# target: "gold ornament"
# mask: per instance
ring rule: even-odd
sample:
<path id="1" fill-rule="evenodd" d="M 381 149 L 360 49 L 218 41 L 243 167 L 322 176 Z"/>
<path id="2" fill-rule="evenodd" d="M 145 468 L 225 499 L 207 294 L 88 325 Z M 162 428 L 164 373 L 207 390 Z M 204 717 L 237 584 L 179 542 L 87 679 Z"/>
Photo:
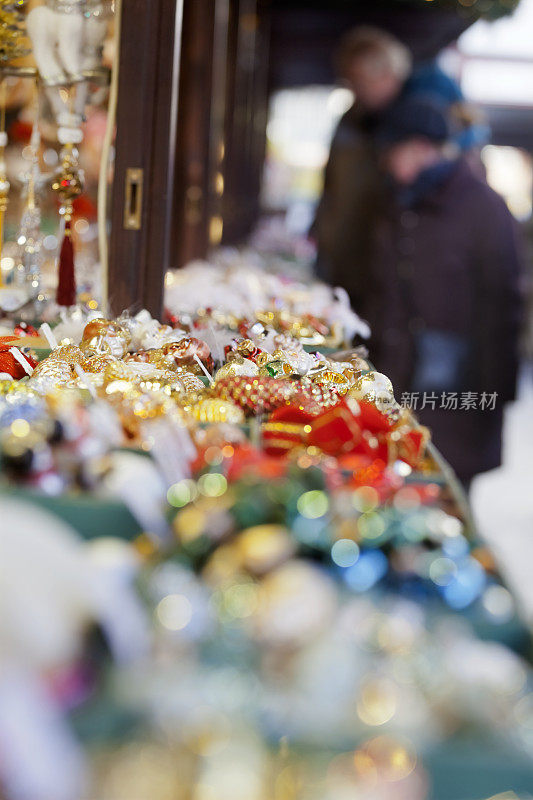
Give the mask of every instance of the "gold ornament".
<path id="1" fill-rule="evenodd" d="M 373 403 L 379 411 L 395 418 L 397 415 L 399 407 L 395 400 L 393 386 L 389 378 L 381 373 L 372 371 L 358 377 L 355 381 L 353 386 L 349 390 L 348 395 L 354 399 Z"/>
<path id="2" fill-rule="evenodd" d="M 67 383 L 74 375 L 71 364 L 63 360 L 49 357 L 38 364 L 34 370 L 31 379 L 32 380 L 39 377 L 44 377 L 52 379 L 58 383 Z"/>
<path id="3" fill-rule="evenodd" d="M 294 374 L 294 370 L 288 361 L 283 350 L 279 349 L 272 354 L 264 352 L 258 355 L 257 362 L 260 376 L 280 378 L 284 378 Z"/>
<path id="4" fill-rule="evenodd" d="M 110 354 L 103 354 L 101 355 L 91 355 L 83 362 L 82 366 L 85 372 L 92 373 L 102 373 L 108 366 L 117 362 L 116 358 Z"/>
<path id="5" fill-rule="evenodd" d="M 128 366 L 125 362 L 118 360 L 114 360 L 108 362 L 104 369 L 104 383 L 109 383 L 116 380 L 123 380 L 133 382 L 135 382 L 137 376 L 135 374 Z M 106 358 L 105 356 L 103 357 L 96 357 L 99 358 Z"/>
<path id="6" fill-rule="evenodd" d="M 109 341 L 104 336 L 100 335 L 101 336 L 95 336 L 91 339 L 83 339 L 80 344 L 80 349 L 83 353 L 85 358 L 89 359 L 94 356 L 106 356 L 110 358 L 114 358 Z"/>
<path id="7" fill-rule="evenodd" d="M 204 383 L 197 376 L 190 372 L 182 370 L 178 367 L 177 375 L 174 375 L 174 380 L 169 385 L 173 391 L 191 392 L 192 391 L 203 391 L 205 388 Z"/>
<path id="8" fill-rule="evenodd" d="M 80 348 L 74 345 L 66 345 L 57 348 L 45 359 L 35 367 L 32 377 L 46 376 L 62 383 L 70 381 L 75 375 L 73 369 L 74 365 L 84 363 L 84 355 Z"/>
<path id="9" fill-rule="evenodd" d="M 317 384 L 334 390 L 343 395 L 347 393 L 350 388 L 350 382 L 344 374 L 336 372 L 332 370 L 325 369 L 317 373 L 313 380 Z"/>
<path id="10" fill-rule="evenodd" d="M 78 152 L 74 145 L 69 143 L 65 145 L 61 153 L 62 161 L 60 168 L 56 174 L 51 187 L 59 198 L 65 215 L 65 220 L 70 220 L 72 215 L 72 207 L 73 201 L 83 192 L 83 181 L 80 173 L 78 161 Z"/>
<path id="11" fill-rule="evenodd" d="M 292 375 L 293 371 L 290 365 L 285 360 L 273 358 L 259 369 L 259 375 L 262 376 L 276 378 L 286 378 Z"/>
<path id="12" fill-rule="evenodd" d="M 355 371 L 352 367 L 346 367 L 342 372 L 342 373 L 347 379 L 350 384 L 354 383 L 357 377 L 359 377 L 360 373 Z"/>
<path id="13" fill-rule="evenodd" d="M 132 339 L 130 331 L 126 328 L 112 321 L 98 318 L 86 324 L 84 331 L 81 345 L 82 349 L 94 349 L 96 353 L 108 351 L 117 358 L 122 358 L 126 353 Z"/>
<path id="14" fill-rule="evenodd" d="M 24 26 L 24 15 L 22 9 L 26 0 L 0 0 L 0 65 L 4 65 L 12 61 L 26 56 L 31 51 L 22 44 L 26 38 L 26 34 Z"/>
<path id="15" fill-rule="evenodd" d="M 230 401 L 218 399 L 206 398 L 191 406 L 191 413 L 196 420 L 201 423 L 221 423 L 242 424 L 244 421 L 244 414 L 241 408 Z"/>
<path id="16" fill-rule="evenodd" d="M 194 407 L 205 399 L 206 399 L 207 388 L 202 384 L 202 388 L 199 390 L 195 390 L 183 392 L 171 392 L 171 396 L 174 401 L 179 407 L 179 408 L 188 413 L 192 413 Z"/>
<path id="17" fill-rule="evenodd" d="M 248 339 L 244 339 L 237 344 L 236 352 L 244 358 L 246 359 L 253 355 L 257 353 L 258 349 L 252 340 Z"/>
<path id="18" fill-rule="evenodd" d="M 65 361 L 70 364 L 81 364 L 84 359 L 83 353 L 78 346 L 70 344 L 61 346 L 52 351 L 52 353 L 47 357 Z"/>
<path id="19" fill-rule="evenodd" d="M 255 376 L 260 374 L 259 368 L 255 362 L 240 355 L 234 355 L 232 359 L 218 369 L 215 375 L 215 380 L 226 379 L 224 378 L 239 376 Z"/>

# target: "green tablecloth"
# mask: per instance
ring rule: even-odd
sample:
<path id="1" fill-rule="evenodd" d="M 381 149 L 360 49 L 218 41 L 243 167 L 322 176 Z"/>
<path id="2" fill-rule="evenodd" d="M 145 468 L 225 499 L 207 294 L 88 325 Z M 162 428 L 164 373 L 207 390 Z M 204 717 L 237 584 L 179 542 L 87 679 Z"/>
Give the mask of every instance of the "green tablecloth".
<path id="1" fill-rule="evenodd" d="M 54 514 L 70 525 L 83 537 L 87 539 L 92 539 L 99 536 L 113 536 L 129 540 L 133 539 L 143 530 L 139 524 L 125 505 L 119 500 L 96 497 L 88 493 L 74 492 L 67 493 L 61 496 L 49 496 L 35 490 L 3 487 L 0 491 L 0 496 L 8 497 L 36 505 Z"/>

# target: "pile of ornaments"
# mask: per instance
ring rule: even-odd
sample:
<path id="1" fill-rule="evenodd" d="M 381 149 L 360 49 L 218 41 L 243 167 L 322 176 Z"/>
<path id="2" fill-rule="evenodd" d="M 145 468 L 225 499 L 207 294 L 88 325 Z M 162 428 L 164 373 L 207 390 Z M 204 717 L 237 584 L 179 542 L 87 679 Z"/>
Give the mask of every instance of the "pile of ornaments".
<path id="1" fill-rule="evenodd" d="M 19 577 L 3 590 L 17 612 L 17 631 L 25 631 L 23 595 L 28 592 L 36 607 L 49 609 L 50 585 L 36 591 L 23 581 L 35 547 L 35 530 L 59 599 L 48 619 L 56 632 L 67 632 L 68 656 L 43 660 L 40 645 L 29 675 L 54 706 L 45 720 L 35 691 L 31 700 L 32 725 L 7 732 L 22 752 L 30 735 L 45 771 L 21 768 L 12 750 L 0 760 L 0 781 L 9 798 L 77 800 L 78 796 L 161 798 L 175 796 L 207 797 L 214 784 L 218 800 L 288 798 L 341 800 L 348 796 L 424 799 L 433 795 L 425 758 L 452 735 L 491 736 L 495 742 L 530 751 L 532 673 L 517 652 L 530 641 L 488 549 L 473 538 L 464 522 L 446 511 L 447 488 L 427 452 L 428 433 L 396 402 L 390 380 L 373 370 L 360 348 L 332 354 L 309 343 L 310 317 L 270 311 L 232 318 L 203 308 L 163 324 L 146 312 L 109 319 L 77 310 L 46 333 L 52 352 L 41 361 L 7 341 L 4 378 L 0 384 L 0 447 L 6 483 L 48 494 L 83 494 L 97 501 L 115 466 L 114 485 L 142 525 L 123 541 L 98 518 L 94 541 L 86 546 L 64 523 L 38 517 L 0 496 L 0 506 L 19 522 L 29 546 L 17 549 L 14 528 L 0 541 Z M 27 636 L 13 637 L 11 626 L 0 642 L 15 665 L 27 656 Z M 102 626 L 108 650 L 89 647 L 83 632 L 87 620 Z M 0 682 L 0 691 L 28 703 L 29 688 Z M 314 331 L 330 336 L 331 322 L 313 316 Z M 68 716 L 73 709 L 86 739 L 74 737 Z M 79 581 L 56 565 L 76 559 Z M 111 746 L 103 728 L 129 732 Z M 90 753 L 103 753 L 96 765 Z"/>
<path id="2" fill-rule="evenodd" d="M 395 401 L 389 379 L 371 370 L 367 361 L 355 350 L 336 357 L 309 350 L 300 339 L 258 322 L 241 320 L 237 335 L 213 321 L 196 320 L 184 328 L 160 323 L 144 311 L 132 317 L 125 313 L 112 321 L 97 316 L 86 320 L 79 341 L 63 326 L 48 334 L 54 349 L 36 366 L 29 353 L 25 358 L 28 375 L 23 381 L 3 381 L 3 403 L 11 409 L 7 419 L 25 419 L 30 424 L 28 404 L 43 398 L 49 403 L 68 389 L 70 402 L 107 404 L 116 414 L 122 430 L 122 444 L 149 452 L 158 446 L 149 423 L 159 419 L 161 425 L 180 429 L 183 435 L 172 457 L 186 474 L 198 448 L 206 438 L 244 439 L 249 433 L 250 420 L 256 420 L 261 450 L 272 456 L 296 456 L 306 450 L 343 459 L 350 470 L 349 460 L 357 457 L 360 469 L 378 465 L 382 470 L 400 459 L 413 468 L 423 459 L 427 435 Z M 206 433 L 205 425 L 216 429 Z"/>
<path id="3" fill-rule="evenodd" d="M 339 347 L 342 343 L 352 341 L 355 335 L 367 338 L 370 333 L 369 327 L 351 308 L 349 298 L 345 290 L 312 280 L 305 282 L 268 269 L 264 263 L 257 261 L 257 254 L 252 251 L 238 251 L 221 249 L 214 257 L 213 262 L 197 261 L 180 270 L 167 272 L 165 284 L 165 307 L 169 318 L 175 321 L 196 319 L 213 320 L 236 331 L 241 320 L 257 320 L 272 328 L 295 336 L 306 344 L 318 347 Z"/>

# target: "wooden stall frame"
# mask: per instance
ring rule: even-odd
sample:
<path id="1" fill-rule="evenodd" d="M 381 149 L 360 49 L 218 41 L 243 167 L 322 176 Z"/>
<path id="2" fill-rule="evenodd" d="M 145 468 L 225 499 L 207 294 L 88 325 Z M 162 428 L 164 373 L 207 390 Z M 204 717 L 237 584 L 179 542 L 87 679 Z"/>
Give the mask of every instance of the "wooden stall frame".
<path id="1" fill-rule="evenodd" d="M 155 316 L 161 316 L 165 273 L 171 265 L 171 238 L 178 112 L 178 96 L 183 10 L 183 0 L 126 0 L 123 7 L 120 30 L 119 87 L 116 122 L 115 160 L 111 207 L 111 224 L 108 277 L 108 297 L 112 313 L 119 313 L 124 309 L 135 311 L 145 307 Z"/>

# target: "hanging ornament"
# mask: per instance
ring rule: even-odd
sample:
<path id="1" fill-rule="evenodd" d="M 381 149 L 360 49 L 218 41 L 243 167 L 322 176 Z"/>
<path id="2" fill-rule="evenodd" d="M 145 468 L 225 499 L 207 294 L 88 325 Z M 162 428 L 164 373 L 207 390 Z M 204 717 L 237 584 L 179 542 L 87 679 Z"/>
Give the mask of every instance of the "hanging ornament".
<path id="1" fill-rule="evenodd" d="M 61 153 L 61 165 L 55 177 L 52 188 L 59 198 L 61 204 L 60 213 L 63 223 L 63 235 L 58 264 L 58 281 L 56 299 L 58 305 L 67 306 L 75 305 L 76 299 L 75 264 L 72 231 L 73 202 L 81 193 L 83 189 L 83 178 L 78 161 L 78 149 L 74 146 L 82 140 L 82 131 L 78 128 L 66 128 L 60 127 L 58 133 L 58 137 L 63 146 Z"/>
<path id="2" fill-rule="evenodd" d="M 41 274 L 42 254 L 41 211 L 36 198 L 36 191 L 42 180 L 39 164 L 40 134 L 38 120 L 38 99 L 37 97 L 35 118 L 28 150 L 30 155 L 26 157 L 30 162 L 28 172 L 23 176 L 26 183 L 26 201 L 22 214 L 17 239 L 19 247 L 19 255 L 17 269 L 20 282 L 29 288 L 30 295 L 34 297 L 38 294 Z"/>

